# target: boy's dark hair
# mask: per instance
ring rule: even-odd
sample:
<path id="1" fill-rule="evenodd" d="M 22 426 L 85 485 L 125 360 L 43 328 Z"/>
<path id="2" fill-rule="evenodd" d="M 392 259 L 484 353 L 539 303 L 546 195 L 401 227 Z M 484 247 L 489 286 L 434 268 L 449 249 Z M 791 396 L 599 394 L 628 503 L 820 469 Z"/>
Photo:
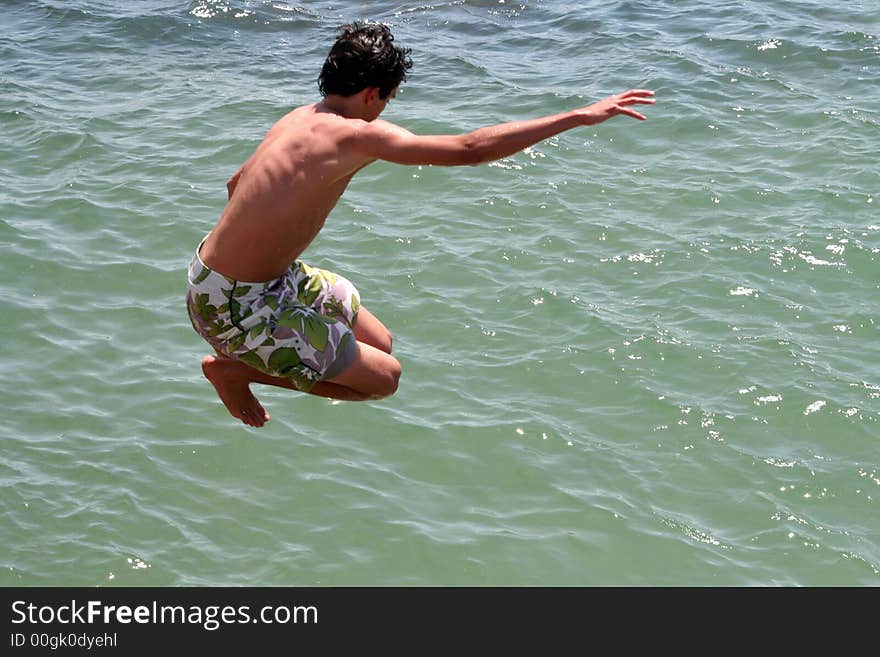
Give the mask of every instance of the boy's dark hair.
<path id="1" fill-rule="evenodd" d="M 406 79 L 406 74 L 412 66 L 412 61 L 408 56 L 411 51 L 393 45 L 394 38 L 389 28 L 382 24 L 353 24 L 341 26 L 339 35 L 324 64 L 317 83 L 322 96 L 331 95 L 351 96 L 368 87 L 378 87 L 382 99 L 387 98 L 393 89 Z"/>

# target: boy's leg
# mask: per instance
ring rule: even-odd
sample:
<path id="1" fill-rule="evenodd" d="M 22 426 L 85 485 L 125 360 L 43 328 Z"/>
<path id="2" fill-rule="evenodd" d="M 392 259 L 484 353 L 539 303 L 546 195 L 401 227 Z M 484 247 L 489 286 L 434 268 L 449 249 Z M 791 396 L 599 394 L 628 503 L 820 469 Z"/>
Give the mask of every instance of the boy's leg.
<path id="1" fill-rule="evenodd" d="M 316 383 L 310 393 L 338 399 L 357 400 L 379 399 L 393 395 L 396 391 L 401 373 L 401 365 L 394 356 L 369 344 L 357 341 L 357 354 L 341 373 L 329 380 Z M 337 396 L 340 387 L 346 390 L 345 397 Z"/>
<path id="2" fill-rule="evenodd" d="M 400 364 L 394 357 L 382 350 L 365 343 L 357 342 L 358 349 L 354 359 L 339 375 L 328 381 L 317 382 L 309 393 L 320 396 L 349 401 L 360 401 L 390 396 L 396 391 L 401 371 Z M 294 390 L 298 389 L 289 379 L 271 376 L 234 359 L 206 356 L 201 363 L 205 375 L 215 388 L 222 401 L 231 414 L 249 426 L 261 427 L 269 418 L 268 414 L 250 390 L 250 383 L 259 383 Z"/>
<path id="3" fill-rule="evenodd" d="M 365 307 L 361 306 L 358 312 L 354 328 L 355 337 L 358 341 L 372 346 L 386 353 L 390 354 L 392 350 L 392 337 L 389 331 L 376 316 L 369 312 Z"/>

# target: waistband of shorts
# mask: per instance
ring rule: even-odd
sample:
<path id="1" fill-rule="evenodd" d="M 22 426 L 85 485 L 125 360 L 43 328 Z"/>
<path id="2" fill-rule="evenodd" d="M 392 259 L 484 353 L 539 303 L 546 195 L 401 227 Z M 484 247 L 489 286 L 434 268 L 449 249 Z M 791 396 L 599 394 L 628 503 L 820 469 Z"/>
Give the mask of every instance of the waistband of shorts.
<path id="1" fill-rule="evenodd" d="M 196 249 L 188 270 L 188 279 L 191 284 L 196 284 L 196 280 L 202 282 L 210 278 L 221 278 L 229 284 L 233 284 L 237 286 L 260 287 L 268 288 L 276 281 L 268 281 L 252 282 L 239 280 L 224 274 L 207 266 L 202 260 L 200 256 L 200 252 L 203 245 L 210 235 L 209 232 L 201 241 Z"/>

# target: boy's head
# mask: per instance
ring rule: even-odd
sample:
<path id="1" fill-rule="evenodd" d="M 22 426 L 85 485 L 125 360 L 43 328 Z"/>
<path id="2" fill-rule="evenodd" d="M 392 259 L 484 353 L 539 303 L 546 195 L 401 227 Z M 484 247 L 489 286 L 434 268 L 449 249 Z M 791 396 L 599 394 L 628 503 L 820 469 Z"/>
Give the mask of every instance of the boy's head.
<path id="1" fill-rule="evenodd" d="M 368 87 L 379 88 L 379 97 L 384 100 L 404 80 L 412 65 L 409 55 L 410 51 L 393 45 L 394 38 L 387 26 L 379 24 L 361 25 L 354 23 L 343 27 L 325 62 L 318 80 L 318 85 L 322 96 L 332 95 L 351 96 Z"/>

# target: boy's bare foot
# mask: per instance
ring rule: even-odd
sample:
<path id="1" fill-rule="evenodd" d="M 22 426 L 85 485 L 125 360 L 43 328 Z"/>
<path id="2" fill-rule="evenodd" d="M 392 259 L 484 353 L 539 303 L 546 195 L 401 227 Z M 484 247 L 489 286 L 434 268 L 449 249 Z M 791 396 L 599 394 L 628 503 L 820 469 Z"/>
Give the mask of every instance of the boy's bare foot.
<path id="1" fill-rule="evenodd" d="M 251 427 L 261 427 L 270 419 L 269 415 L 250 390 L 249 385 L 252 381 L 250 377 L 251 368 L 243 363 L 229 358 L 220 358 L 213 356 L 205 356 L 202 360 L 202 369 L 205 376 L 212 384 L 229 413 Z"/>

